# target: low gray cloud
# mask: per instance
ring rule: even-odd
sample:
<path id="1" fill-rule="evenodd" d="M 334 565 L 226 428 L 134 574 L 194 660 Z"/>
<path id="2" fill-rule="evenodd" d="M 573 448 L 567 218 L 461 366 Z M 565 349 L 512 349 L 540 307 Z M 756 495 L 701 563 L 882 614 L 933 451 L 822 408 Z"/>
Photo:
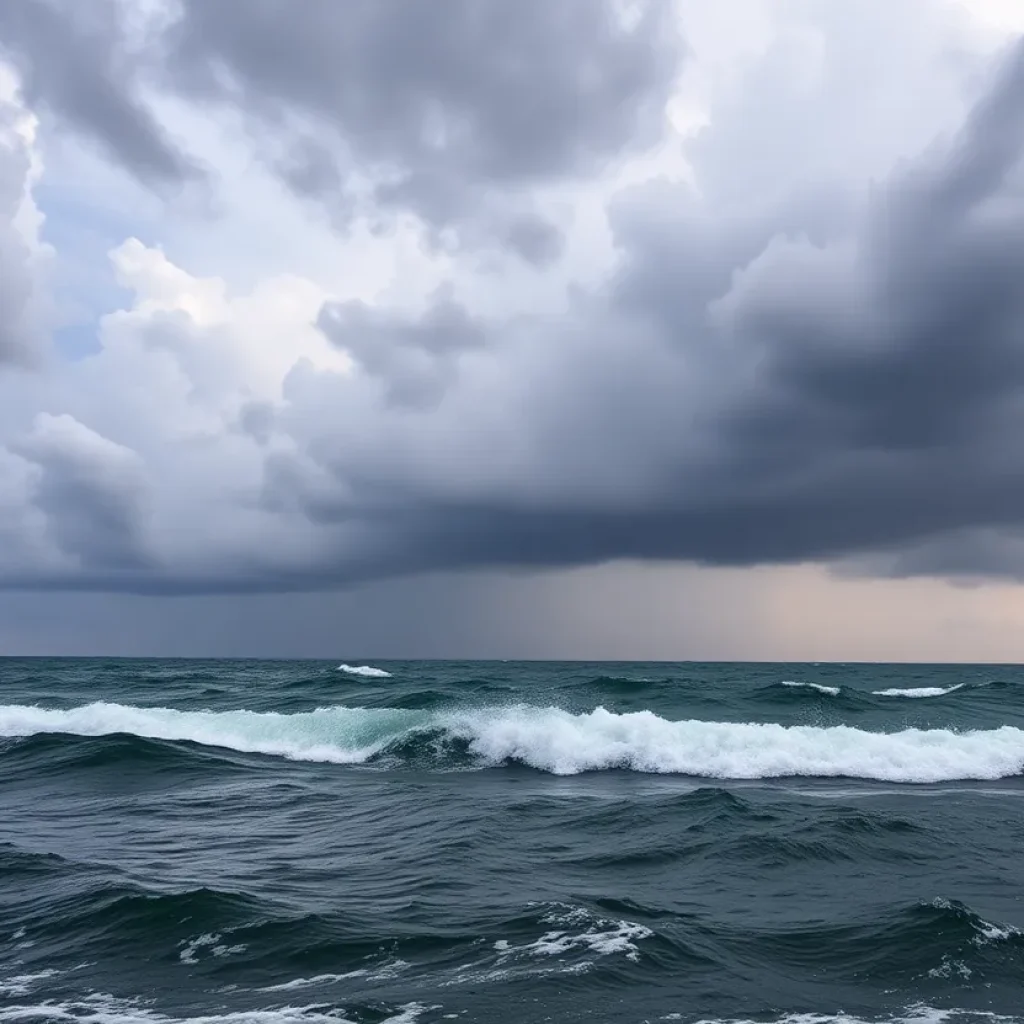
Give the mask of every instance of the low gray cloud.
<path id="1" fill-rule="evenodd" d="M 959 132 L 895 173 L 864 201 L 786 203 L 771 217 L 703 222 L 683 187 L 646 186 L 620 198 L 612 216 L 624 261 L 611 292 L 582 306 L 574 323 L 534 321 L 525 342 L 495 331 L 488 340 L 504 373 L 501 423 L 495 431 L 483 374 L 470 374 L 441 405 L 432 443 L 381 428 L 389 443 L 361 445 L 318 429 L 315 416 L 295 429 L 316 465 L 338 481 L 337 518 L 350 522 L 361 515 L 359 481 L 367 481 L 366 530 L 378 543 L 336 563 L 340 577 L 473 565 L 566 565 L 618 558 L 681 559 L 729 565 L 847 558 L 915 548 L 918 558 L 888 561 L 892 571 L 994 571 L 993 539 L 1024 521 L 1024 458 L 1015 439 L 1024 425 L 1024 114 L 1024 46 L 1018 47 Z M 330 521 L 331 497 L 321 486 L 308 512 L 318 522 Z M 417 329 L 404 324 L 398 337 L 431 337 L 429 317 Z M 296 416 L 315 390 L 311 383 L 293 392 Z M 1024 571 L 1018 558 L 1003 566 L 1011 575 Z M 339 402 L 352 384 L 337 385 Z"/>

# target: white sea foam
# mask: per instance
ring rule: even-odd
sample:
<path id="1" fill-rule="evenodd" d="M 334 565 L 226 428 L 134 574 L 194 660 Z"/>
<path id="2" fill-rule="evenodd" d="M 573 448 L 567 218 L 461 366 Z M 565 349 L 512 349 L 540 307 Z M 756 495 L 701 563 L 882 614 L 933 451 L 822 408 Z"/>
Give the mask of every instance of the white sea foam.
<path id="1" fill-rule="evenodd" d="M 783 681 L 782 685 L 786 687 L 795 688 L 802 688 L 809 689 L 832 696 L 838 696 L 841 691 L 841 687 L 829 686 L 811 682 Z"/>
<path id="2" fill-rule="evenodd" d="M 874 696 L 915 698 L 925 698 L 945 695 L 961 689 L 966 684 L 960 683 L 947 688 L 937 687 L 903 688 L 892 688 L 872 692 Z"/>
<path id="3" fill-rule="evenodd" d="M 649 711 L 619 714 L 600 708 L 578 715 L 560 709 L 525 706 L 440 712 L 334 707 L 304 713 L 192 712 L 96 703 L 68 710 L 0 704 L 0 737 L 25 737 L 44 732 L 94 736 L 123 733 L 297 759 L 348 764 L 363 763 L 397 743 L 428 732 L 437 735 L 440 744 L 461 741 L 482 767 L 516 761 L 560 776 L 609 768 L 710 778 L 843 777 L 895 782 L 929 783 L 958 780 L 991 780 L 1018 775 L 1024 770 L 1024 731 L 1012 726 L 961 732 L 942 729 L 871 732 L 848 726 L 785 726 L 774 724 L 666 720 Z"/>
<path id="4" fill-rule="evenodd" d="M 291 981 L 270 986 L 263 987 L 260 991 L 267 992 L 273 992 L 292 991 L 304 988 L 338 983 L 341 981 L 363 976 L 367 973 L 362 969 L 340 974 L 325 974 L 304 978 L 296 978 Z"/>
<path id="5" fill-rule="evenodd" d="M 973 973 L 963 960 L 952 959 L 947 953 L 942 959 L 940 966 L 929 970 L 928 975 L 933 978 L 944 979 L 959 978 L 963 980 L 969 980 Z"/>
<path id="6" fill-rule="evenodd" d="M 345 673 L 351 675 L 373 678 L 391 678 L 391 673 L 379 668 L 366 665 L 358 666 L 354 666 L 346 664 L 340 664 L 337 670 Z"/>
<path id="7" fill-rule="evenodd" d="M 502 964 L 512 957 L 532 956 L 536 957 L 549 956 L 560 957 L 575 951 L 588 951 L 600 956 L 622 954 L 632 961 L 639 961 L 640 951 L 635 942 L 652 937 L 651 930 L 642 925 L 628 921 L 615 921 L 596 917 L 582 907 L 557 905 L 541 918 L 544 923 L 561 927 L 546 932 L 533 942 L 516 946 L 503 939 L 494 942 L 494 949 L 499 955 L 498 963 Z"/>
<path id="8" fill-rule="evenodd" d="M 1020 929 L 1010 925 L 997 925 L 983 920 L 978 923 L 978 935 L 974 941 L 976 945 L 982 945 L 994 942 L 1001 942 L 1020 937 L 1024 934 Z"/>
<path id="9" fill-rule="evenodd" d="M 775 724 L 668 721 L 648 711 L 619 715 L 601 708 L 578 716 L 556 709 L 519 708 L 485 716 L 476 714 L 453 715 L 447 723 L 447 731 L 468 741 L 470 749 L 490 764 L 512 759 L 557 774 L 615 768 L 706 777 L 745 779 L 794 776 L 849 777 L 898 782 L 934 782 L 956 779 L 992 779 L 1020 774 L 1024 760 L 1024 731 L 1010 726 L 962 734 L 940 729 L 877 733 L 850 727 L 783 726 Z"/>
<path id="10" fill-rule="evenodd" d="M 310 977 L 302 977 L 286 982 L 262 988 L 263 992 L 274 992 L 291 991 L 311 987 L 328 985 L 357 978 L 370 982 L 391 981 L 410 966 L 408 962 L 398 959 L 389 962 L 376 969 L 362 968 L 339 974 L 323 974 Z"/>
<path id="11" fill-rule="evenodd" d="M 575 950 L 584 950 L 603 956 L 614 954 L 623 954 L 629 959 L 638 961 L 641 953 L 634 942 L 650 937 L 653 933 L 643 926 L 626 922 L 610 923 L 605 930 L 588 931 L 575 934 L 556 930 L 545 933 L 534 942 L 519 947 L 498 941 L 494 947 L 500 954 L 499 963 L 513 955 L 548 956 L 563 956 Z"/>
<path id="12" fill-rule="evenodd" d="M 53 977 L 57 972 L 53 969 L 47 969 L 40 972 L 30 974 L 16 975 L 0 978 L 0 996 L 24 996 L 39 982 Z"/>
<path id="13" fill-rule="evenodd" d="M 219 958 L 244 952 L 247 947 L 243 944 L 229 946 L 223 943 L 220 935 L 215 933 L 204 933 L 193 939 L 179 944 L 182 948 L 178 958 L 183 964 L 193 965 L 197 964 L 201 955 L 205 952 Z"/>
<path id="14" fill-rule="evenodd" d="M 863 1018 L 842 1013 L 835 1014 L 823 1013 L 799 1013 L 782 1015 L 773 1019 L 769 1024 L 976 1024 L 1022 1024 L 1024 1018 L 1007 1016 L 989 1011 L 979 1010 L 941 1009 L 918 1004 L 897 1012 L 891 1016 L 873 1019 L 869 1022 Z M 695 1024 L 768 1024 L 766 1018 L 761 1018 L 756 1022 L 748 1018 L 721 1019 L 717 1018 L 704 1018 Z M 688 1014 L 670 1013 L 658 1019 L 665 1021 L 678 1021 L 691 1019 Z"/>
<path id="15" fill-rule="evenodd" d="M 29 1004 L 0 1007 L 0 1022 L 43 1022 L 66 1021 L 70 1024 L 354 1024 L 343 1012 L 321 1005 L 297 1006 L 180 1017 L 161 1014 L 137 1000 L 119 998 L 104 994 L 94 994 L 77 1001 L 55 1002 L 48 1001 L 35 1005 Z M 408 1003 L 381 1020 L 381 1024 L 413 1024 L 429 1008 L 419 1003 Z"/>
<path id="16" fill-rule="evenodd" d="M 973 924 L 976 934 L 972 941 L 974 945 L 979 946 L 1003 942 L 1024 937 L 1024 932 L 1012 925 L 994 923 L 978 918 Z"/>

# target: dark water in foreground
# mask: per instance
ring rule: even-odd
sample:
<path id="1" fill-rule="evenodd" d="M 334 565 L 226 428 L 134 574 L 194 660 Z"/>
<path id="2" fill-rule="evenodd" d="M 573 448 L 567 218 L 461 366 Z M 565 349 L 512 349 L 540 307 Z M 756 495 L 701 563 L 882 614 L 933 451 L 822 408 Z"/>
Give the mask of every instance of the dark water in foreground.
<path id="1" fill-rule="evenodd" d="M 0 660 L 0 1021 L 84 1021 L 99 1024 L 338 1024 L 342 1022 L 799 1021 L 1024 1021 L 1024 670 L 1014 668 L 616 664 L 375 663 L 376 673 L 318 663 L 22 660 Z"/>

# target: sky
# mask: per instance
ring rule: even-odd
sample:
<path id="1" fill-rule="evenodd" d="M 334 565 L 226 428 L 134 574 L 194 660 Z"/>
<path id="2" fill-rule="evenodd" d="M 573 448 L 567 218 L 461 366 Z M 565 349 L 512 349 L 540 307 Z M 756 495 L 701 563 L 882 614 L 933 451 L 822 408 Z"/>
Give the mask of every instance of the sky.
<path id="1" fill-rule="evenodd" d="M 792 660 L 1024 661 L 1024 5 L 1017 0 L 521 0 L 257 0 L 244 6 L 189 0 L 11 0 L 0 5 L 0 654 Z"/>

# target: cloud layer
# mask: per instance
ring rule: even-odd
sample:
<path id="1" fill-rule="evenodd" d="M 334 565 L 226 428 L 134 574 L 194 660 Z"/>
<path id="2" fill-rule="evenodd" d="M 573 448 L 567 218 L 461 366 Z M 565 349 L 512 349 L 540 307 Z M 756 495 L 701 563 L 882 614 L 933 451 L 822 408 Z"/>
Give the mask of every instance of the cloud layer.
<path id="1" fill-rule="evenodd" d="M 201 180 L 232 210 L 232 167 L 250 161 L 274 207 L 246 204 L 236 233 L 239 256 L 265 247 L 268 272 L 240 283 L 227 265 L 204 277 L 152 243 L 122 239 L 110 256 L 125 308 L 97 311 L 94 350 L 31 375 L 0 376 L 0 585 L 15 587 L 194 593 L 315 589 L 422 572 L 477 568 L 575 566 L 628 558 L 733 565 L 821 562 L 891 574 L 1024 575 L 1024 459 L 1015 440 L 1024 423 L 1024 45 L 976 47 L 961 14 L 938 4 L 834 6 L 768 4 L 765 33 L 723 78 L 685 40 L 693 6 L 568 0 L 558 4 L 447 0 L 415 15 L 391 0 L 252 4 L 241 24 L 233 7 L 187 0 L 174 9 L 95 0 L 68 21 L 45 0 L 21 0 L 0 16 L 7 57 L 20 82 L 19 104 L 43 120 L 43 144 L 86 145 L 160 195 Z M 0 361 L 30 351 L 29 296 L 43 284 L 17 211 L 30 184 L 30 144 L 0 130 L 0 250 Z M 338 257 L 315 277 L 278 265 L 264 231 L 283 212 Z M 377 275 L 377 286 L 351 287 L 360 271 L 413 238 L 416 256 Z M 878 48 L 878 80 L 865 85 L 858 68 L 881 32 L 900 43 Z M 705 127 L 679 126 L 680 107 L 704 102 Z M 186 130 L 197 118 L 223 126 L 223 140 Z M 196 224 L 194 252 L 220 228 Z"/>

